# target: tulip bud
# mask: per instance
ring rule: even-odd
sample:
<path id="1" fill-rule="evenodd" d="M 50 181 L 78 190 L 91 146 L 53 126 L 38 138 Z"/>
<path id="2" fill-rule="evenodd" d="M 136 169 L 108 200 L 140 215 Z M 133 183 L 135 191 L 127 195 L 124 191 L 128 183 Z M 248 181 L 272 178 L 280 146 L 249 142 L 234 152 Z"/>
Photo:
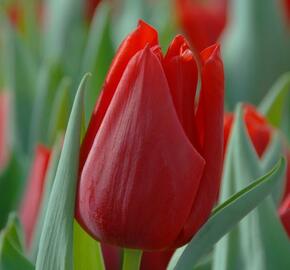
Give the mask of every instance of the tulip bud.
<path id="1" fill-rule="evenodd" d="M 257 154 L 261 159 L 270 143 L 272 138 L 273 133 L 275 132 L 275 128 L 271 126 L 265 118 L 256 110 L 254 106 L 246 104 L 248 105 L 244 105 L 244 119 L 250 139 Z M 281 217 L 282 222 L 287 224 L 285 216 L 289 216 L 288 211 L 290 201 L 288 197 L 290 193 L 290 153 L 289 149 L 283 141 L 285 147 L 284 151 L 287 158 L 287 169 L 285 183 L 284 193 L 282 201 L 279 212 Z M 231 113 L 226 113 L 224 120 L 224 149 L 226 149 L 232 126 L 234 119 L 234 115 Z"/>
<path id="2" fill-rule="evenodd" d="M 29 176 L 25 193 L 21 205 L 20 214 L 20 218 L 24 228 L 26 243 L 27 247 L 30 247 L 31 242 L 35 226 L 36 225 L 41 203 L 44 190 L 46 173 L 50 157 L 50 150 L 42 145 L 37 145 L 34 158 L 32 165 Z"/>
<path id="3" fill-rule="evenodd" d="M 244 120 L 250 137 L 254 147 L 259 157 L 261 157 L 265 151 L 270 141 L 274 129 L 260 113 L 256 110 L 254 106 L 248 104 L 244 106 Z M 234 115 L 231 113 L 226 113 L 224 121 L 224 140 L 225 148 L 226 150 L 228 140 L 231 130 L 234 119 Z"/>
<path id="4" fill-rule="evenodd" d="M 202 87 L 198 103 L 195 100 L 197 81 L 197 65 L 187 43 L 183 37 L 177 36 L 173 41 L 164 57 L 158 45 L 157 31 L 144 22 L 140 22 L 137 28 L 123 42 L 119 49 L 108 74 L 100 97 L 94 111 L 81 148 L 80 161 L 80 170 L 76 206 L 76 218 L 86 231 L 96 239 L 109 244 L 125 247 L 146 250 L 158 250 L 178 247 L 188 242 L 208 218 L 215 203 L 219 189 L 222 166 L 223 118 L 223 66 L 219 53 L 219 48 L 216 44 L 202 52 L 201 83 Z"/>

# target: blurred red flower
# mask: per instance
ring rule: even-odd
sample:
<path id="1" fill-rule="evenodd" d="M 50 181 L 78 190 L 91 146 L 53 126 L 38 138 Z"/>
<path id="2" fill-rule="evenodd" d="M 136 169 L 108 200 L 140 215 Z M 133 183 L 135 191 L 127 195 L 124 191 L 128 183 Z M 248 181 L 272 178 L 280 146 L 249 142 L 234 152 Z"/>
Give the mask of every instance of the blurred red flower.
<path id="1" fill-rule="evenodd" d="M 266 150 L 271 140 L 272 135 L 275 129 L 275 128 L 270 125 L 264 116 L 259 113 L 254 106 L 246 104 L 248 105 L 244 105 L 244 119 L 247 130 L 250 137 L 253 145 L 259 157 L 261 158 Z M 285 186 L 284 193 L 279 211 L 281 219 L 290 237 L 290 234 L 290 176 L 290 154 L 289 147 L 287 147 L 285 142 L 285 153 L 287 160 L 287 168 Z M 234 115 L 231 113 L 226 113 L 224 121 L 224 149 L 226 149 L 232 126 L 234 118 Z"/>
<path id="2" fill-rule="evenodd" d="M 2 91 L 1 93 L 0 91 L 0 171 L 4 168 L 7 163 L 8 162 L 10 149 L 9 148 L 9 124 L 10 104 L 10 96 L 9 92 Z"/>
<path id="3" fill-rule="evenodd" d="M 29 249 L 32 238 L 34 230 L 36 224 L 41 204 L 43 193 L 45 185 L 45 179 L 51 152 L 49 149 L 42 145 L 37 145 L 34 158 L 28 179 L 26 190 L 21 204 L 20 215 L 20 219 L 24 228 L 25 235 L 26 245 Z"/>
<path id="4" fill-rule="evenodd" d="M 209 0 L 205 1 L 199 0 L 175 0 L 178 19 L 181 25 L 191 44 L 197 52 L 200 52 L 207 47 L 217 42 L 226 24 L 227 15 L 226 17 L 227 10 L 228 0 Z"/>

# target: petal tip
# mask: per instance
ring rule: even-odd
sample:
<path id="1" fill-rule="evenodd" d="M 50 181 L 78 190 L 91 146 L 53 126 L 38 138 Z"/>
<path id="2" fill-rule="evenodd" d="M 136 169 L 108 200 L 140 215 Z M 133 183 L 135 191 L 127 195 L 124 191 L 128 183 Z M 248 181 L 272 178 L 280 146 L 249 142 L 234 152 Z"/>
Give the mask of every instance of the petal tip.
<path id="1" fill-rule="evenodd" d="M 207 63 L 209 61 L 216 59 L 220 59 L 221 57 L 220 48 L 220 44 L 216 43 L 208 47 L 201 52 L 200 55 L 203 63 Z"/>

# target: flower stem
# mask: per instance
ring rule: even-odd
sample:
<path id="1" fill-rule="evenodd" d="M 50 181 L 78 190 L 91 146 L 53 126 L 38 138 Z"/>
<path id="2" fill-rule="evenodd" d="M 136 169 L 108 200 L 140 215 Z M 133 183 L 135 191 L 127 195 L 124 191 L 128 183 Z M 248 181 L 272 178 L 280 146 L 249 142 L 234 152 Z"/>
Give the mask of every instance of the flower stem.
<path id="1" fill-rule="evenodd" d="M 142 251 L 139 250 L 125 249 L 124 248 L 123 266 L 122 270 L 138 270 L 140 266 L 141 260 Z"/>

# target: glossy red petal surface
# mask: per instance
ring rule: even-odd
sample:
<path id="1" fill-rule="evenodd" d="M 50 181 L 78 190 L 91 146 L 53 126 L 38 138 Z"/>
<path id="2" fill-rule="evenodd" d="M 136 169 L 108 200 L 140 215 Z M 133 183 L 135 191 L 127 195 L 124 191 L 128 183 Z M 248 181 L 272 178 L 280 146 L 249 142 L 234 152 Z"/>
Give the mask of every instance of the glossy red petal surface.
<path id="1" fill-rule="evenodd" d="M 175 107 L 178 116 L 186 134 L 194 146 L 199 150 L 199 145 L 195 120 L 195 98 L 197 85 L 198 75 L 197 65 L 194 58 L 193 54 L 189 48 L 189 46 L 183 36 L 177 36 L 173 41 L 170 46 L 164 59 L 164 68 Z"/>
<path id="2" fill-rule="evenodd" d="M 198 190 L 197 195 L 192 206 L 191 212 L 181 234 L 180 233 L 178 244 L 180 245 L 186 243 L 204 223 L 208 218 L 217 199 L 220 185 L 221 176 L 223 161 L 223 135 L 224 81 L 223 64 L 220 57 L 220 51 L 219 46 L 215 45 L 208 48 L 201 53 L 202 65 L 202 86 L 196 118 L 197 118 L 198 130 L 201 137 L 200 140 L 202 144 L 201 153 L 206 162 L 204 172 Z"/>
<path id="3" fill-rule="evenodd" d="M 77 218 L 94 238 L 99 239 L 104 242 L 130 248 L 136 248 L 146 250 L 156 250 L 163 249 L 172 245 L 188 216 L 200 181 L 204 166 L 204 160 L 195 150 L 186 136 L 176 114 L 166 79 L 159 59 L 148 47 L 133 58 L 128 65 L 96 137 L 81 174 L 77 199 Z"/>
<path id="4" fill-rule="evenodd" d="M 27 246 L 29 247 L 33 234 L 35 224 L 36 224 L 45 184 L 45 178 L 49 161 L 50 155 L 50 150 L 42 145 L 38 145 L 35 152 L 35 155 L 29 176 L 26 189 L 23 200 L 21 204 L 20 215 L 20 219 L 22 223 L 24 229 L 26 242 Z"/>
<path id="5" fill-rule="evenodd" d="M 207 47 L 212 45 L 217 42 L 226 24 L 227 0 L 213 0 L 209 1 L 191 0 L 176 0 L 176 4 L 178 17 L 181 25 L 184 31 L 188 37 L 190 41 L 192 46 L 199 52 L 200 52 Z"/>
<path id="6" fill-rule="evenodd" d="M 7 163 L 8 162 L 10 149 L 9 148 L 9 126 L 8 121 L 9 123 L 10 103 L 10 96 L 8 92 L 0 92 L 0 171 L 4 168 Z"/>
<path id="7" fill-rule="evenodd" d="M 95 137 L 117 88 L 119 82 L 128 63 L 133 56 L 139 51 L 144 48 L 147 44 L 151 47 L 158 45 L 158 35 L 155 29 L 150 26 L 144 22 L 140 21 L 136 30 L 129 35 L 123 42 L 120 46 L 111 66 L 105 81 L 104 86 L 93 113 L 84 139 L 82 144 L 80 156 L 80 168 L 82 169 L 83 165 L 91 148 Z"/>

